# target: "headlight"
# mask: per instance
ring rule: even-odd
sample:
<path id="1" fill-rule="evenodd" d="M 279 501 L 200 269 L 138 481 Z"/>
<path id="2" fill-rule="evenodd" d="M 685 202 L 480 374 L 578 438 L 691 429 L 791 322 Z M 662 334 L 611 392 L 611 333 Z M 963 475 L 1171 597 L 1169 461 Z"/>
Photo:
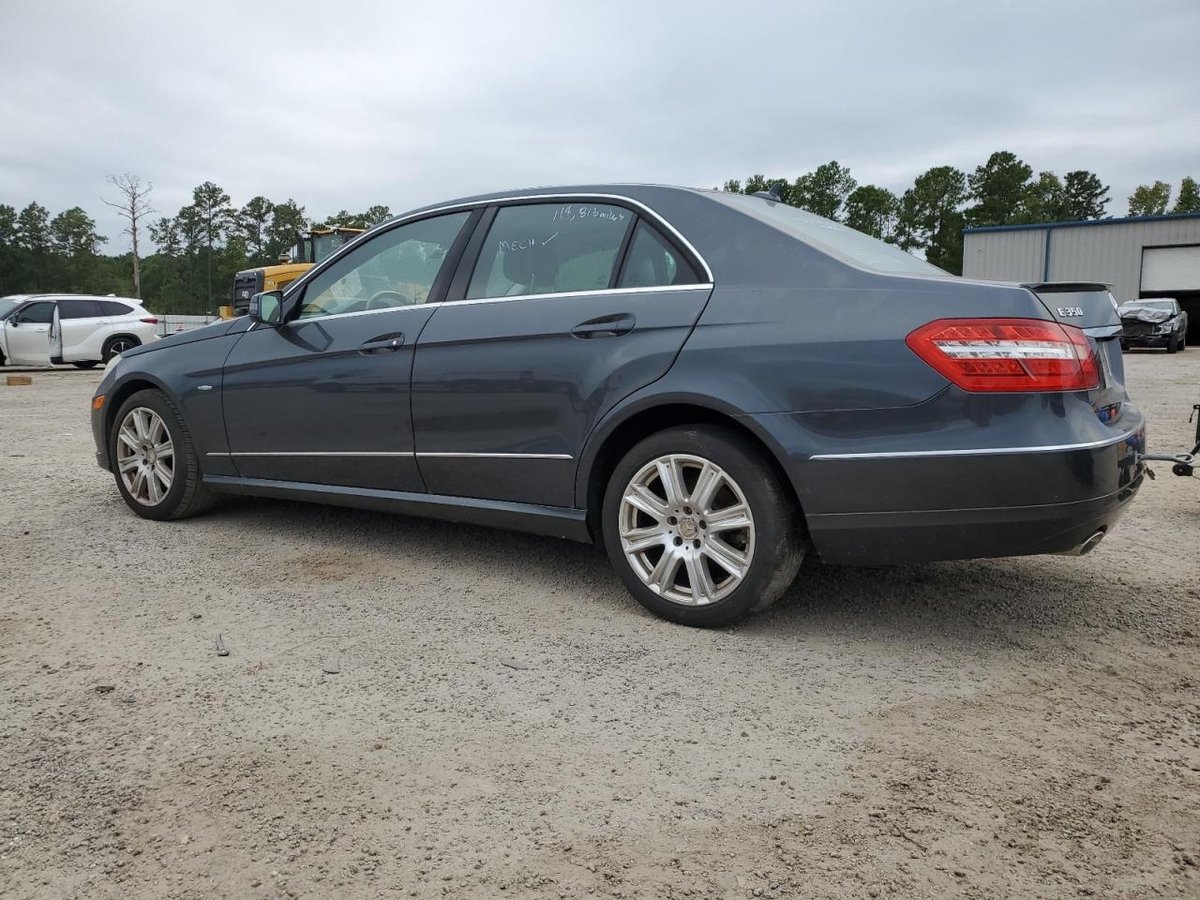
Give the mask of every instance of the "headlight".
<path id="1" fill-rule="evenodd" d="M 1174 326 L 1169 323 L 1157 325 L 1154 333 L 1161 335 L 1169 333 L 1174 330 Z"/>

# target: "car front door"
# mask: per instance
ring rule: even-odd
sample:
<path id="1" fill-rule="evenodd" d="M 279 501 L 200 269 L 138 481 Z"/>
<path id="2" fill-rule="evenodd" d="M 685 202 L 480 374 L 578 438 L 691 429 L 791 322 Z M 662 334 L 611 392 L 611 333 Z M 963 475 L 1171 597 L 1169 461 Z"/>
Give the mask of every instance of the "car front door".
<path id="1" fill-rule="evenodd" d="M 711 288 L 701 266 L 659 226 L 616 202 L 561 201 L 500 205 L 481 240 L 477 235 L 449 294 L 419 338 L 414 366 L 412 404 L 418 464 L 430 493 L 566 507 L 574 506 L 574 478 L 579 454 L 592 427 L 621 398 L 665 374 L 703 309 Z"/>
<path id="2" fill-rule="evenodd" d="M 103 315 L 100 302 L 89 298 L 65 297 L 58 301 L 51 333 L 51 358 L 66 362 L 71 362 L 87 360 L 100 361 L 99 348 L 108 332 L 108 319 Z M 96 346 L 93 351 L 89 353 L 89 346 Z"/>
<path id="3" fill-rule="evenodd" d="M 298 300 L 289 294 L 287 306 L 296 308 L 294 318 L 276 327 L 257 324 L 241 337 L 225 362 L 221 386 L 230 457 L 242 477 L 399 491 L 423 491 L 414 456 L 408 393 L 415 341 L 436 307 L 427 305 L 444 291 L 442 271 L 460 253 L 471 212 L 459 212 L 413 221 L 389 228 L 318 270 L 300 286 Z"/>
<path id="4" fill-rule="evenodd" d="M 5 338 L 8 360 L 11 364 L 44 366 L 50 364 L 50 346 L 49 333 L 53 319 L 55 303 L 51 301 L 34 301 L 4 320 Z"/>

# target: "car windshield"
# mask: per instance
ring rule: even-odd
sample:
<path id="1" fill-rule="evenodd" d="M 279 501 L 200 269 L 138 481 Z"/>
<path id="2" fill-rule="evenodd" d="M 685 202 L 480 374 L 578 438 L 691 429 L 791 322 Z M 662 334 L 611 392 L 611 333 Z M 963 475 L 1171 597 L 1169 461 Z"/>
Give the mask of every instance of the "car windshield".
<path id="1" fill-rule="evenodd" d="M 14 299 L 12 298 L 0 298 L 0 322 L 8 317 L 24 302 L 23 298 Z"/>
<path id="2" fill-rule="evenodd" d="M 1160 310 L 1173 311 L 1174 307 L 1172 300 L 1139 300 L 1122 304 L 1121 309 L 1129 309 L 1146 308 Z"/>
<path id="3" fill-rule="evenodd" d="M 349 240 L 349 236 L 343 233 L 333 232 L 325 234 L 317 234 L 313 236 L 314 262 L 319 263 L 324 261 Z"/>
<path id="4" fill-rule="evenodd" d="M 883 273 L 927 276 L 954 277 L 943 270 L 893 245 L 828 219 L 783 203 L 769 201 L 757 197 L 714 190 L 709 196 L 789 235 L 856 266 Z"/>

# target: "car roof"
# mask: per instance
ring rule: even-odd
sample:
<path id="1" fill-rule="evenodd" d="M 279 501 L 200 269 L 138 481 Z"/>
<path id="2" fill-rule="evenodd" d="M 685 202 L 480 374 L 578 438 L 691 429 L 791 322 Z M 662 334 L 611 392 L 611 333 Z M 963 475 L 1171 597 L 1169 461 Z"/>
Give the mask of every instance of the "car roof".
<path id="1" fill-rule="evenodd" d="M 389 219 L 389 223 L 438 211 L 443 211 L 501 201 L 550 199 L 603 201 L 607 198 L 628 201 L 668 231 L 696 256 L 707 280 L 746 286 L 790 286 L 801 283 L 846 284 L 846 278 L 870 281 L 903 273 L 866 267 L 827 244 L 784 230 L 749 204 L 768 201 L 716 190 L 657 184 L 611 183 L 536 187 L 483 193 L 420 207 Z M 916 275 L 922 278 L 952 276 L 928 265 L 929 272 Z M 835 229 L 844 227 L 837 223 L 826 222 Z M 738 234 L 739 240 L 730 240 L 730 234 Z"/>
<path id="2" fill-rule="evenodd" d="M 134 298 L 112 295 L 103 295 L 68 293 L 42 293 L 38 294 L 19 294 L 0 297 L 0 299 L 31 300 L 87 299 L 94 300 L 106 300 L 127 303 L 137 306 L 142 306 L 142 301 Z"/>

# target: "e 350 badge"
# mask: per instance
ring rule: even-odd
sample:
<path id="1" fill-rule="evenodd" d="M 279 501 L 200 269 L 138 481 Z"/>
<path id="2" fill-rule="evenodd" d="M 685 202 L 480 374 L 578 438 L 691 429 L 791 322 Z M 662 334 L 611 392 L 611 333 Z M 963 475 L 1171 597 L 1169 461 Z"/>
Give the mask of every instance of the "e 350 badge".
<path id="1" fill-rule="evenodd" d="M 1082 317 L 1084 314 L 1083 308 L 1073 306 L 1071 307 L 1057 307 L 1057 313 L 1059 317 Z"/>

